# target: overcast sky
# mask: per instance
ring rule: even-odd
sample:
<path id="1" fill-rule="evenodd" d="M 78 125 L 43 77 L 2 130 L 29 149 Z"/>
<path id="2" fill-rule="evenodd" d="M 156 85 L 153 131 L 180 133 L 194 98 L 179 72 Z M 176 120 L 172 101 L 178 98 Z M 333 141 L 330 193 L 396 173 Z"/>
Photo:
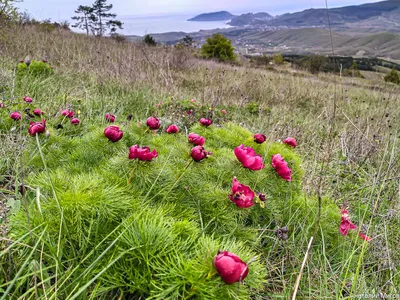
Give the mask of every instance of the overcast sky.
<path id="1" fill-rule="evenodd" d="M 224 0 L 123 0 L 108 0 L 108 2 L 114 5 L 113 12 L 120 16 L 135 15 L 154 15 L 177 14 L 194 14 L 224 10 L 234 13 L 257 12 L 267 12 L 274 15 L 302 10 L 310 8 L 318 8 L 325 7 L 325 0 Z M 74 15 L 74 10 L 80 5 L 90 5 L 95 0 L 25 0 L 18 5 L 22 11 L 27 10 L 34 18 L 41 19 L 45 19 L 50 18 L 54 21 L 70 20 L 70 17 Z M 380 2 L 372 0 L 368 1 L 358 0 L 327 0 L 330 7 L 353 5 L 372 2 Z"/>

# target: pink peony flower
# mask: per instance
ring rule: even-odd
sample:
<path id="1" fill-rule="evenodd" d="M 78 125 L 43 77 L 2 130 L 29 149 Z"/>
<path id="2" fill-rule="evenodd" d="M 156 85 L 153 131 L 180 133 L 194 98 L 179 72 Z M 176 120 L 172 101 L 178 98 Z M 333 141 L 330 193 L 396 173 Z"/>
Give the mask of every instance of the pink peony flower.
<path id="1" fill-rule="evenodd" d="M 31 136 L 35 136 L 37 134 L 43 133 L 45 132 L 45 128 L 46 120 L 42 120 L 41 122 L 31 122 L 29 127 L 28 132 Z"/>
<path id="2" fill-rule="evenodd" d="M 297 144 L 296 140 L 294 138 L 288 137 L 283 143 L 290 146 L 294 148 L 296 148 Z"/>
<path id="3" fill-rule="evenodd" d="M 223 109 L 221 111 L 225 116 L 227 113 L 227 111 Z"/>
<path id="4" fill-rule="evenodd" d="M 212 120 L 204 118 L 201 118 L 200 120 L 200 124 L 206 127 L 210 126 L 212 124 Z"/>
<path id="5" fill-rule="evenodd" d="M 263 162 L 261 156 L 255 153 L 254 149 L 250 147 L 246 147 L 245 148 L 243 144 L 242 145 L 234 149 L 234 153 L 238 160 L 242 163 L 243 167 L 247 168 L 254 171 L 260 170 L 264 168 Z"/>
<path id="6" fill-rule="evenodd" d="M 368 236 L 363 234 L 363 233 L 360 232 L 359 235 L 362 239 L 366 241 L 370 241 L 371 239 L 372 238 Z"/>
<path id="7" fill-rule="evenodd" d="M 292 176 L 291 178 L 292 172 L 290 168 L 289 168 L 287 163 L 284 159 L 280 154 L 278 154 L 272 156 L 272 167 L 276 170 L 277 174 L 285 180 L 289 182 L 293 181 L 292 180 Z"/>
<path id="8" fill-rule="evenodd" d="M 350 221 L 350 218 L 347 210 L 342 209 L 342 214 L 340 228 L 340 233 L 344 236 L 346 236 L 349 232 L 349 230 L 354 230 L 358 227 Z"/>
<path id="9" fill-rule="evenodd" d="M 66 109 L 67 110 L 63 110 L 61 113 L 62 115 L 68 118 L 73 118 L 74 114 L 74 112 L 72 111 L 70 111 Z"/>
<path id="10" fill-rule="evenodd" d="M 116 118 L 114 115 L 107 113 L 105 116 L 106 121 L 113 123 L 115 122 L 115 118 Z"/>
<path id="11" fill-rule="evenodd" d="M 254 202 L 253 201 L 255 194 L 250 188 L 250 187 L 240 183 L 236 178 L 235 176 L 232 181 L 232 192 L 229 196 L 230 200 L 236 204 L 239 208 L 248 208 L 254 206 Z"/>
<path id="12" fill-rule="evenodd" d="M 104 134 L 110 141 L 115 142 L 119 141 L 123 136 L 123 133 L 118 126 L 109 126 L 104 130 Z"/>
<path id="13" fill-rule="evenodd" d="M 213 263 L 218 273 L 226 284 L 231 284 L 242 281 L 247 277 L 249 270 L 247 264 L 240 259 L 236 254 L 226 251 L 221 252 L 219 250 L 217 255 L 214 259 Z"/>
<path id="14" fill-rule="evenodd" d="M 191 149 L 191 155 L 193 159 L 197 162 L 199 162 L 204 159 L 208 157 L 211 153 L 206 151 L 203 146 L 197 146 Z"/>
<path id="15" fill-rule="evenodd" d="M 188 141 L 196 146 L 203 146 L 206 140 L 205 138 L 201 136 L 194 133 L 190 133 L 188 136 Z"/>
<path id="16" fill-rule="evenodd" d="M 4 108 L 5 106 L 6 105 L 2 102 L 0 102 L 0 108 Z"/>
<path id="17" fill-rule="evenodd" d="M 138 159 L 142 161 L 151 161 L 159 155 L 155 149 L 151 152 L 149 147 L 148 146 L 142 147 L 142 148 L 137 145 L 136 145 L 129 147 L 129 154 L 128 158 L 132 160 L 134 159 Z"/>
<path id="18" fill-rule="evenodd" d="M 171 134 L 176 133 L 180 132 L 179 131 L 179 129 L 177 125 L 170 125 L 166 130 L 166 132 Z"/>
<path id="19" fill-rule="evenodd" d="M 191 99 L 190 102 L 194 103 L 198 102 L 194 99 Z"/>
<path id="20" fill-rule="evenodd" d="M 154 117 L 149 117 L 146 122 L 147 126 L 152 130 L 156 130 L 160 128 L 160 122 L 158 118 Z"/>
<path id="21" fill-rule="evenodd" d="M 27 96 L 24 96 L 23 99 L 26 103 L 32 103 L 33 99 Z"/>
<path id="22" fill-rule="evenodd" d="M 71 124 L 76 125 L 78 125 L 80 122 L 80 120 L 76 118 L 72 118 L 74 119 L 71 119 Z"/>
<path id="23" fill-rule="evenodd" d="M 44 114 L 44 112 L 43 112 L 38 108 L 33 110 L 33 114 L 37 116 L 40 116 Z"/>
<path id="24" fill-rule="evenodd" d="M 258 133 L 254 135 L 254 141 L 259 144 L 261 144 L 265 142 L 266 140 L 266 136 L 263 134 Z"/>
<path id="25" fill-rule="evenodd" d="M 10 118 L 14 120 L 14 121 L 21 120 L 21 116 L 22 117 L 20 113 L 16 112 L 14 112 L 10 114 Z"/>

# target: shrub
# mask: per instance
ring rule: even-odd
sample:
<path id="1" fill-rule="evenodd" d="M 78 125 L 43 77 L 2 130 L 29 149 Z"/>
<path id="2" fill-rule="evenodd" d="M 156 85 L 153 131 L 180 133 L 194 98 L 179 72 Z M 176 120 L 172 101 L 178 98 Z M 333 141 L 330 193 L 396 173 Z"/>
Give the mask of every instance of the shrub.
<path id="1" fill-rule="evenodd" d="M 229 40 L 224 36 L 220 34 L 214 34 L 211 38 L 207 38 L 206 42 L 201 49 L 201 56 L 205 58 L 212 58 L 217 59 L 221 61 L 234 61 L 235 59 L 234 48 L 231 43 L 231 40 Z"/>
<path id="2" fill-rule="evenodd" d="M 393 68 L 391 72 L 387 75 L 384 78 L 385 82 L 389 82 L 397 84 L 400 84 L 400 77 L 397 71 Z"/>
<path id="3" fill-rule="evenodd" d="M 151 35 L 147 34 L 146 34 L 143 39 L 144 44 L 148 45 L 149 46 L 156 46 L 157 44 L 155 40 Z"/>
<path id="4" fill-rule="evenodd" d="M 283 56 L 279 53 L 278 53 L 273 56 L 273 60 L 274 64 L 279 65 L 280 65 L 284 64 L 284 60 Z"/>
<path id="5" fill-rule="evenodd" d="M 47 77 L 55 73 L 54 72 L 54 71 L 50 65 L 47 62 L 32 60 L 29 65 L 25 62 L 19 63 L 17 66 L 17 77 L 20 78 L 27 76 L 38 77 Z"/>

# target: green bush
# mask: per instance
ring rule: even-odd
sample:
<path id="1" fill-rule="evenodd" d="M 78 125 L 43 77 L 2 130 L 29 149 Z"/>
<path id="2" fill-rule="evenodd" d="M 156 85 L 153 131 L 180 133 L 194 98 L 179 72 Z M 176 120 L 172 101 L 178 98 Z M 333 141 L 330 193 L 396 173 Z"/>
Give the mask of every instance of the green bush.
<path id="1" fill-rule="evenodd" d="M 393 68 L 391 72 L 387 75 L 384 78 L 385 82 L 395 83 L 396 84 L 400 84 L 400 77 L 397 71 Z"/>
<path id="2" fill-rule="evenodd" d="M 234 61 L 235 59 L 234 48 L 231 43 L 231 40 L 229 40 L 224 36 L 220 34 L 214 34 L 211 38 L 207 38 L 206 43 L 202 46 L 201 51 L 201 56 L 205 58 L 210 58 L 217 59 L 221 61 Z"/>
<path id="3" fill-rule="evenodd" d="M 147 45 L 148 46 L 156 46 L 157 44 L 155 40 L 151 35 L 147 34 L 146 34 L 143 39 L 143 43 Z"/>
<path id="4" fill-rule="evenodd" d="M 47 62 L 32 60 L 28 66 L 25 62 L 19 63 L 17 66 L 17 78 L 22 78 L 26 76 L 37 77 L 46 77 L 50 76 L 54 74 L 54 71 L 52 67 Z"/>
<path id="5" fill-rule="evenodd" d="M 13 218 L 11 237 L 29 243 L 29 228 L 35 228 L 32 233 L 41 244 L 44 258 L 35 255 L 35 261 L 44 269 L 42 276 L 50 279 L 55 273 L 63 284 L 58 291 L 58 297 L 65 298 L 80 290 L 93 297 L 132 296 L 156 299 L 221 299 L 247 299 L 265 289 L 268 260 L 261 259 L 266 249 L 274 249 L 276 244 L 275 229 L 284 226 L 290 227 L 290 238 L 295 243 L 314 229 L 317 202 L 302 195 L 302 172 L 300 159 L 293 149 L 280 143 L 255 144 L 251 131 L 229 122 L 220 127 L 213 126 L 206 128 L 197 124 L 188 129 L 206 137 L 206 150 L 213 153 L 208 159 L 198 163 L 193 162 L 189 154 L 191 147 L 184 134 L 171 135 L 164 133 L 152 134 L 144 125 L 130 124 L 123 126 L 124 137 L 119 143 L 110 143 L 103 135 L 103 127 L 81 124 L 82 137 L 72 137 L 51 128 L 51 138 L 40 136 L 41 146 L 49 173 L 46 172 L 34 138 L 29 139 L 30 148 L 25 159 L 31 175 L 25 180 L 28 186 L 40 188 L 39 201 L 34 191 L 27 192 L 30 220 L 27 224 L 26 212 L 22 210 Z M 245 261 L 258 257 L 250 266 L 250 272 L 243 285 L 224 285 L 211 264 L 219 248 L 236 253 Z M 323 205 L 321 229 L 330 243 L 325 247 L 335 263 L 341 262 L 342 257 L 334 255 L 339 248 L 348 249 L 350 243 L 341 243 L 338 238 L 339 211 L 327 198 Z M 268 201 L 263 205 L 257 204 L 249 209 L 239 209 L 228 197 L 233 176 L 256 191 L 266 193 Z M 244 169 L 233 154 L 233 149 L 241 144 L 253 147 L 264 159 L 265 169 L 256 172 Z M 153 162 L 128 161 L 128 147 L 134 144 L 147 145 L 158 150 L 159 157 Z M 278 153 L 283 156 L 293 170 L 293 181 L 289 183 L 280 178 L 271 166 L 271 156 Z M 33 269 L 24 269 L 25 276 L 19 278 L 14 294 L 21 295 Z M 93 278 L 97 278 L 86 291 L 83 284 L 91 283 Z M 27 249 L 21 247 L 19 251 L 23 254 Z M 196 105 L 190 101 L 183 105 Z"/>

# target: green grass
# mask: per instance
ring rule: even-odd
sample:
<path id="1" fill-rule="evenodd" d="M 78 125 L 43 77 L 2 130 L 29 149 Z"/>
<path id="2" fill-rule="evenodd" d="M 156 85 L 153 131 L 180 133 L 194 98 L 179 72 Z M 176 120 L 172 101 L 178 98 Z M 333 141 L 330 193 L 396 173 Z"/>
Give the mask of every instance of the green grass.
<path id="1" fill-rule="evenodd" d="M 195 60 L 181 68 L 174 64 L 176 53 L 166 48 L 149 49 L 139 46 L 92 39 L 61 32 L 43 33 L 28 29 L 32 36 L 19 36 L 7 46 L 1 66 L 0 99 L 7 107 L 0 109 L 0 201 L 12 208 L 0 224 L 7 225 L 0 254 L 0 288 L 8 298 L 71 299 L 241 299 L 258 298 L 286 299 L 290 297 L 311 237 L 317 225 L 317 234 L 300 283 L 298 298 L 313 299 L 352 297 L 366 293 L 398 293 L 400 254 L 398 250 L 399 207 L 398 188 L 399 153 L 398 149 L 399 117 L 396 87 L 358 79 L 340 79 L 333 76 L 300 76 Z M 244 284 L 224 285 L 211 263 L 219 248 L 235 252 L 245 261 L 255 258 Z M 31 46 L 38 61 L 44 50 L 55 67 L 53 75 L 32 75 L 14 78 L 15 63 L 25 50 L 26 44 Z M 265 208 L 256 205 L 250 209 L 239 209 L 228 199 L 233 175 L 253 189 L 268 195 Z M 40 107 L 45 113 L 49 136 L 29 137 L 27 133 L 29 121 L 14 122 L 7 116 L 14 110 L 24 111 L 28 107 Z M 252 147 L 264 158 L 265 170 L 255 172 L 242 168 L 232 151 L 241 144 Z M 346 238 L 339 234 L 340 208 L 345 202 L 354 222 L 374 239 L 366 244 L 352 231 Z M 202 162 L 188 164 L 191 160 L 187 134 L 193 131 L 206 137 L 205 148 L 214 154 Z M 294 181 L 289 183 L 278 177 L 270 164 L 272 154 L 281 153 L 294 171 Z M 152 162 L 128 161 L 128 147 L 136 144 L 157 149 L 159 156 Z M 102 133 L 107 125 L 103 116 L 109 112 L 117 116 L 116 124 L 124 131 L 124 138 L 116 143 L 109 143 Z M 146 118 L 154 114 L 161 118 L 162 128 L 156 133 L 149 132 L 145 124 Z M 80 126 L 73 126 L 59 112 L 67 107 L 73 109 L 81 121 Z M 200 127 L 198 118 L 214 114 L 214 124 L 209 128 Z M 289 226 L 289 239 L 285 242 L 276 237 L 274 230 Z M 255 132 L 262 132 L 269 138 L 265 144 L 257 145 L 251 140 Z M 293 149 L 279 142 L 289 136 L 296 137 L 299 147 Z M 181 132 L 176 135 L 165 134 L 165 127 L 176 122 Z M 21 100 L 23 95 L 32 96 L 35 104 L 29 105 Z M 103 48 L 109 54 L 95 54 Z M 191 97 L 197 99 L 197 105 L 190 102 Z M 227 109 L 227 115 L 221 114 L 220 109 Z M 185 112 L 190 109 L 195 110 L 190 116 Z M 129 122 L 125 118 L 131 114 L 133 119 Z M 67 48 L 60 47 L 68 42 L 71 46 Z"/>

